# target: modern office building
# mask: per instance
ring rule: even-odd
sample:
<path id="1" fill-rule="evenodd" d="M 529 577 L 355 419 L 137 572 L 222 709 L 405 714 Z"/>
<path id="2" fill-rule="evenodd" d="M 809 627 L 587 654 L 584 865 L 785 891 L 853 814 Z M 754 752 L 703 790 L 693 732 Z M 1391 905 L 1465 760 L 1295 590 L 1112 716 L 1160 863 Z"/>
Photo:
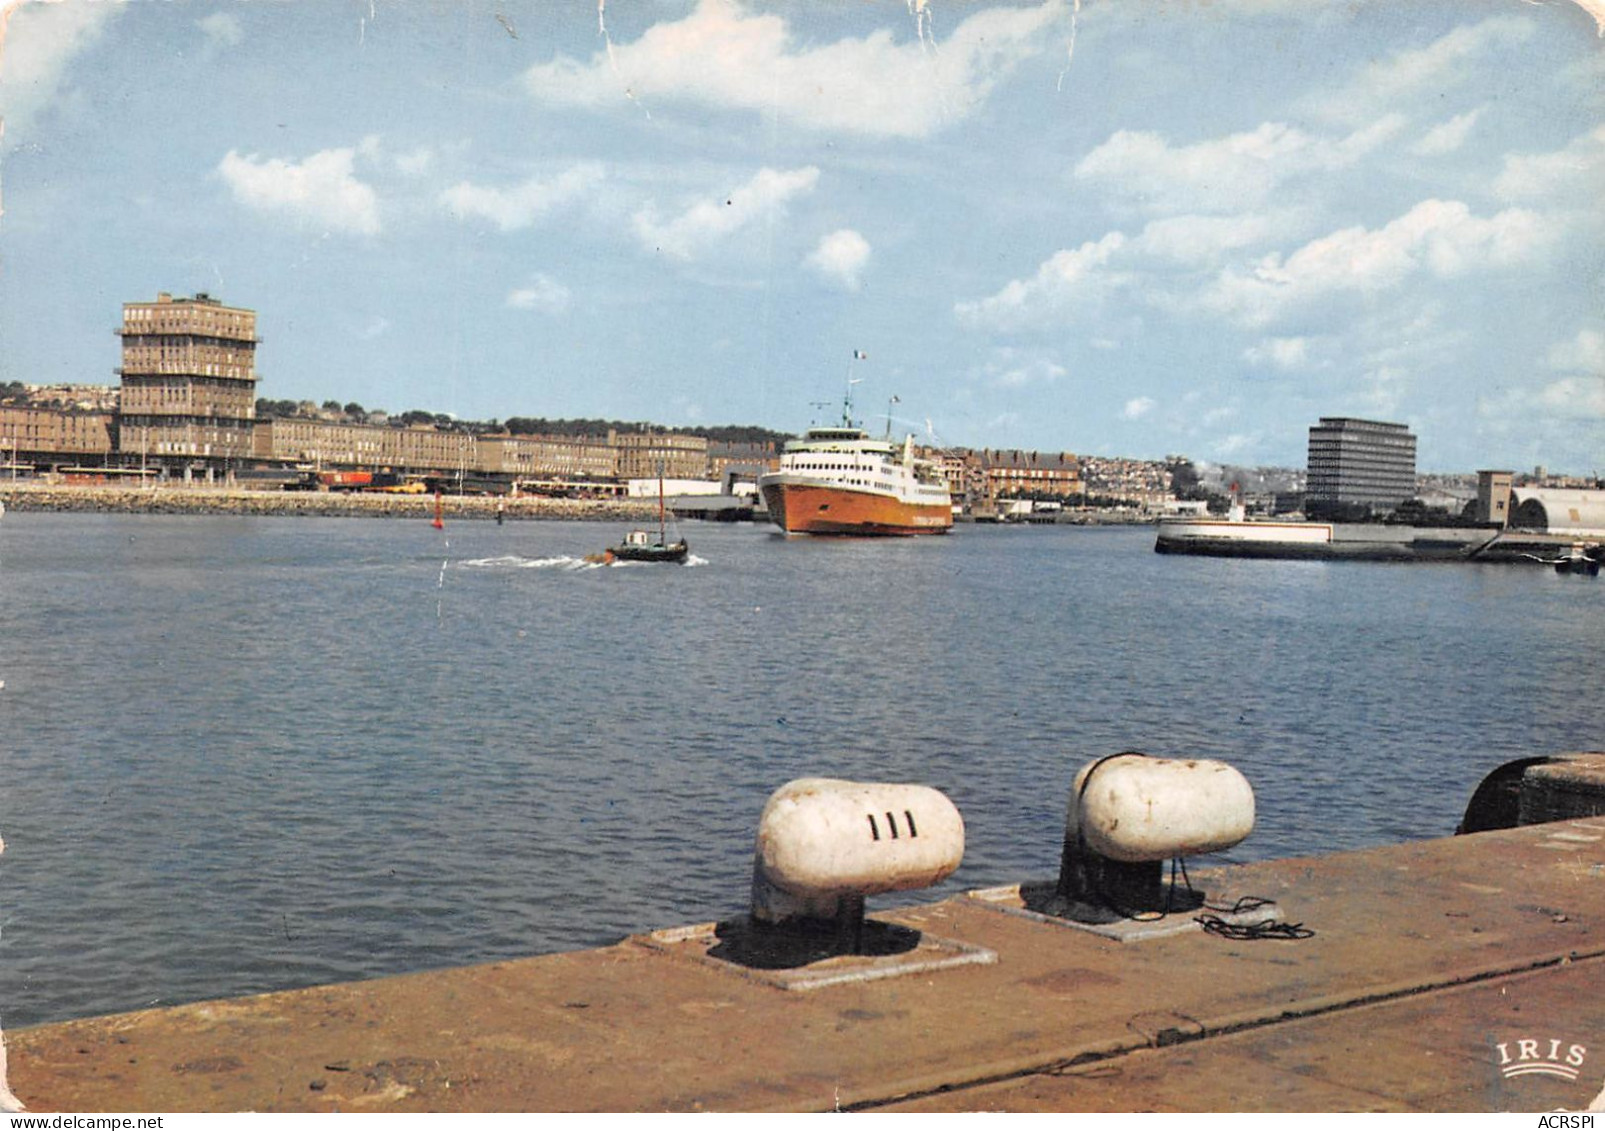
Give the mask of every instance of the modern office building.
<path id="1" fill-rule="evenodd" d="M 1305 510 L 1312 518 L 1370 511 L 1389 511 L 1416 495 L 1416 438 L 1405 425 L 1339 417 L 1323 417 L 1309 432 Z"/>
<path id="2" fill-rule="evenodd" d="M 210 475 L 251 457 L 257 378 L 253 365 L 257 342 L 255 311 L 225 306 L 203 292 L 190 299 L 160 292 L 155 302 L 126 303 L 121 329 L 122 355 L 118 452 L 185 473 Z"/>

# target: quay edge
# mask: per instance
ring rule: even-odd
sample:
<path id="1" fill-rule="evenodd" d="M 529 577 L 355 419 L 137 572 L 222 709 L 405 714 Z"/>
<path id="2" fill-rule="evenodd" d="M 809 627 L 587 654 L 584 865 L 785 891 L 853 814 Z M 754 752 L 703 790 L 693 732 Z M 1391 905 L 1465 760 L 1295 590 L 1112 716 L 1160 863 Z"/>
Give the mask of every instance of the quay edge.
<path id="1" fill-rule="evenodd" d="M 1547 798 L 1556 774 L 1578 779 L 1567 819 L 1338 854 L 1225 867 L 1194 874 L 1213 901 L 1265 896 L 1315 933 L 1299 940 L 1236 941 L 1197 931 L 1127 943 L 1002 912 L 967 896 L 872 916 L 996 954 L 998 961 L 789 993 L 740 970 L 632 938 L 606 948 L 46 1025 L 8 1032 L 12 1090 L 34 1111 L 726 1111 L 787 1110 L 1574 1111 L 1605 1103 L 1605 860 L 1605 753 L 1544 759 Z M 1044 845 L 1043 873 L 1051 872 L 1054 846 Z"/>
<path id="2" fill-rule="evenodd" d="M 1166 554 L 1293 560 L 1457 561 L 1554 564 L 1554 560 L 1582 549 L 1597 565 L 1601 557 L 1599 538 L 1581 538 L 1577 535 L 1468 527 L 1424 527 L 1334 523 L 1161 519 L 1156 526 L 1155 552 Z"/>

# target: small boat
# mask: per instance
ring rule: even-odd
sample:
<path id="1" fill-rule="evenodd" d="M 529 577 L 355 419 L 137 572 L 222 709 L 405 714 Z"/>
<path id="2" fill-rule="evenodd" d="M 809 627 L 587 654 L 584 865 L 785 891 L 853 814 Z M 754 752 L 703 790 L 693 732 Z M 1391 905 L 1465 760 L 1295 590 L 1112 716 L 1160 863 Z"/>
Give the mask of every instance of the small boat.
<path id="1" fill-rule="evenodd" d="M 667 543 L 660 531 L 655 541 L 651 532 L 643 530 L 629 531 L 622 543 L 608 548 L 606 554 L 610 560 L 653 562 L 684 562 L 689 555 L 688 543 L 683 539 Z"/>
<path id="2" fill-rule="evenodd" d="M 665 527 L 665 505 L 663 480 L 660 468 L 658 485 L 659 489 L 658 526 L 655 532 L 639 529 L 628 532 L 621 544 L 610 547 L 602 554 L 588 559 L 609 563 L 616 560 L 626 561 L 682 563 L 689 555 L 688 542 L 683 538 L 670 542 L 667 538 Z"/>

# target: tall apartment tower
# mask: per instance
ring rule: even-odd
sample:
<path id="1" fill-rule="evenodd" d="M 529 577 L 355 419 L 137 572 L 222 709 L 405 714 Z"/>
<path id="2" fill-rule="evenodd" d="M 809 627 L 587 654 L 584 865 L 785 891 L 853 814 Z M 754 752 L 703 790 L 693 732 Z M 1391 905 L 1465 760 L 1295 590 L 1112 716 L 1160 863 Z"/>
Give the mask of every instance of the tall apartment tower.
<path id="1" fill-rule="evenodd" d="M 189 299 L 160 292 L 155 302 L 125 303 L 122 328 L 122 357 L 118 452 L 170 467 L 211 473 L 234 460 L 251 457 L 257 380 L 253 365 L 257 341 L 254 311 L 226 306 L 202 292 Z"/>
<path id="2" fill-rule="evenodd" d="M 1309 430 L 1305 512 L 1313 517 L 1361 508 L 1388 511 L 1416 495 L 1416 438 L 1405 425 L 1348 418 L 1324 418 Z"/>

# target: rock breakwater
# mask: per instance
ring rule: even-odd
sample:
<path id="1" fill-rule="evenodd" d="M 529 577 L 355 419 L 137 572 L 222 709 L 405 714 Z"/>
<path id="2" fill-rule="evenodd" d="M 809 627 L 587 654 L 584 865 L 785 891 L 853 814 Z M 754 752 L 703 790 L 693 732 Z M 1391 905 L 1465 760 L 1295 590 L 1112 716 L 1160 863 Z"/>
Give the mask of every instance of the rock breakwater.
<path id="1" fill-rule="evenodd" d="M 156 487 L 74 486 L 18 484 L 0 486 L 0 500 L 8 511 L 160 514 L 357 517 L 428 519 L 434 515 L 434 496 L 367 493 L 256 491 L 233 488 L 166 486 Z M 656 503 L 639 500 L 590 500 L 538 497 L 444 496 L 442 507 L 446 519 L 494 520 L 498 513 L 508 520 L 553 519 L 641 522 L 656 519 Z"/>

